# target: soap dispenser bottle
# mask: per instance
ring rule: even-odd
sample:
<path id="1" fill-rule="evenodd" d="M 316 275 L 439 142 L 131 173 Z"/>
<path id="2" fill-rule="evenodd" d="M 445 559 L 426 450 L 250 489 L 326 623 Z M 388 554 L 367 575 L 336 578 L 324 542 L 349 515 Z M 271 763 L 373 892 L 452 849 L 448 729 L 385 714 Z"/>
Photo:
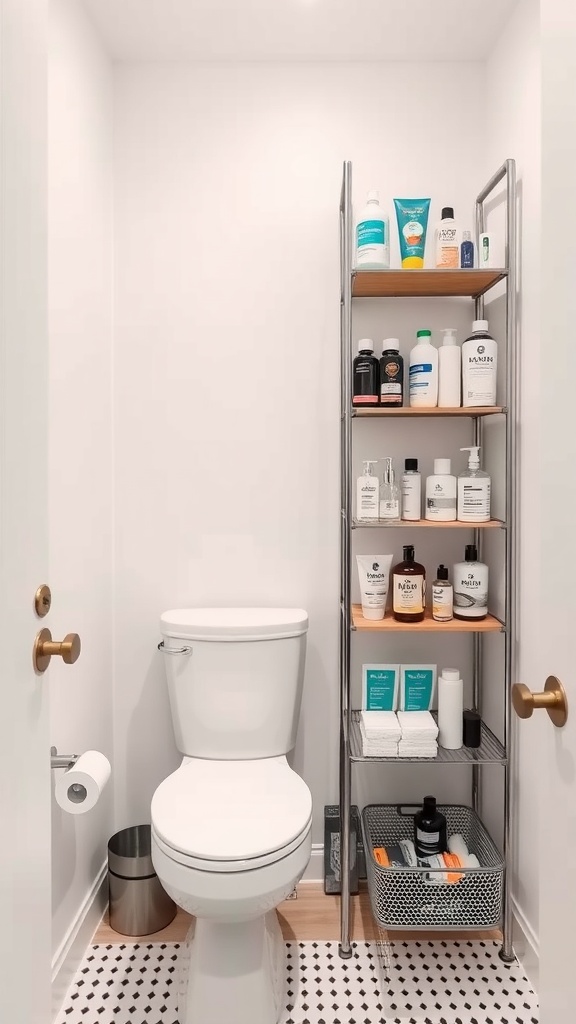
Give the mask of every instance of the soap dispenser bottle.
<path id="1" fill-rule="evenodd" d="M 357 487 L 356 513 L 358 521 L 367 521 L 378 520 L 379 514 L 379 482 L 377 477 L 372 472 L 372 468 L 377 460 L 365 460 L 363 463 L 364 470 L 363 475 L 358 478 Z"/>
<path id="2" fill-rule="evenodd" d="M 380 490 L 380 500 L 379 504 L 380 516 L 380 520 L 389 523 L 400 523 L 400 490 L 395 481 L 395 475 L 392 458 L 388 457 L 384 460 L 386 465 L 384 470 L 383 481 Z"/>
<path id="3" fill-rule="evenodd" d="M 400 622 L 413 623 L 419 622 L 424 619 L 426 586 L 425 579 L 425 567 L 415 561 L 415 555 L 414 546 L 407 545 L 403 547 L 404 559 L 395 566 L 392 571 L 393 579 L 393 618 Z"/>
<path id="4" fill-rule="evenodd" d="M 460 449 L 469 452 L 468 468 L 458 476 L 458 521 L 477 523 L 490 521 L 490 513 L 491 481 L 489 474 L 480 469 L 480 447 L 474 446 Z"/>

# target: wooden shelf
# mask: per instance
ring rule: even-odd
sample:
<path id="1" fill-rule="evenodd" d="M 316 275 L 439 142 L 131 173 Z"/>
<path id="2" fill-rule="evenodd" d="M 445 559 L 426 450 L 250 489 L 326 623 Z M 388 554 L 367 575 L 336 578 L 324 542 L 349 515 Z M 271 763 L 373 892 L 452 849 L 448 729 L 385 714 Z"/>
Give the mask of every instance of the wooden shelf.
<path id="1" fill-rule="evenodd" d="M 469 417 L 495 415 L 507 412 L 506 408 L 501 406 L 466 408 L 459 407 L 453 408 L 424 408 L 403 406 L 398 408 L 368 407 L 352 407 L 352 417 L 382 418 L 413 417 Z"/>
<path id="2" fill-rule="evenodd" d="M 352 296 L 356 298 L 377 297 L 465 297 L 476 298 L 507 277 L 507 269 L 475 269 L 463 270 L 459 269 L 385 270 L 367 270 L 353 272 L 352 281 Z"/>
<path id="3" fill-rule="evenodd" d="M 363 617 L 361 605 L 353 604 L 352 609 L 352 629 L 369 632 L 470 632 L 504 632 L 504 626 L 494 615 L 488 615 L 485 619 L 477 620 L 465 620 L 453 619 L 448 622 L 438 622 L 434 620 L 430 609 L 426 610 L 424 621 L 416 623 L 405 623 L 396 621 L 388 610 L 383 620 L 368 620 Z"/>
<path id="4" fill-rule="evenodd" d="M 492 519 L 486 522 L 477 522 L 477 523 L 457 521 L 443 522 L 433 522 L 423 519 L 416 521 L 387 522 L 386 520 L 362 521 L 354 518 L 351 523 L 352 529 L 379 529 L 423 528 L 435 530 L 440 529 L 501 529 L 505 528 L 505 523 L 498 519 Z"/>

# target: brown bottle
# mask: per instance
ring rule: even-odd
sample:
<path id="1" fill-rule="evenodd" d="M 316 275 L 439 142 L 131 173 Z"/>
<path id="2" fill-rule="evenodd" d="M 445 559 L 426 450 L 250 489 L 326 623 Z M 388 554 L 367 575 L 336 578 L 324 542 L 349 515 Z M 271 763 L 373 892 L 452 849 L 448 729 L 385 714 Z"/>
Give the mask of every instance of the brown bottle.
<path id="1" fill-rule="evenodd" d="M 421 622 L 424 618 L 425 602 L 425 567 L 415 561 L 414 546 L 407 545 L 403 547 L 404 560 L 395 565 L 392 571 L 393 583 L 393 614 L 396 621 L 411 623 Z"/>

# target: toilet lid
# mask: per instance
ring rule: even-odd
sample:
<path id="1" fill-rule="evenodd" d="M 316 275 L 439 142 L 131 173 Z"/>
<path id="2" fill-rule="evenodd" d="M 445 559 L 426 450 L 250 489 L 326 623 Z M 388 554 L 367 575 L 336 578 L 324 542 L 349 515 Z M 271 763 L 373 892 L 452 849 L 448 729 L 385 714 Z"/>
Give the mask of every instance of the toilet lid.
<path id="1" fill-rule="evenodd" d="M 312 798 L 307 785 L 285 762 L 272 759 L 237 761 L 222 761 L 194 759 L 181 767 L 160 785 L 153 796 L 151 808 L 152 823 L 157 834 L 172 849 L 200 858 L 228 861 L 257 858 L 285 847 L 300 835 L 309 823 L 312 811 Z"/>

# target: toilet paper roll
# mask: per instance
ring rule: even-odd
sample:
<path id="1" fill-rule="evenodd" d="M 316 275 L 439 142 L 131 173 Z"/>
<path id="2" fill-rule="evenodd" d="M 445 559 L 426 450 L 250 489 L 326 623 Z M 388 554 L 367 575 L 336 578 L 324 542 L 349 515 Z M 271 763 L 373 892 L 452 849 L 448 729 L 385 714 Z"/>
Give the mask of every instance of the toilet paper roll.
<path id="1" fill-rule="evenodd" d="M 66 771 L 57 779 L 55 787 L 55 796 L 58 804 L 65 811 L 72 814 L 82 814 L 88 812 L 94 807 L 107 783 L 111 773 L 111 767 L 107 758 L 100 751 L 90 750 L 81 755 L 75 765 Z"/>

